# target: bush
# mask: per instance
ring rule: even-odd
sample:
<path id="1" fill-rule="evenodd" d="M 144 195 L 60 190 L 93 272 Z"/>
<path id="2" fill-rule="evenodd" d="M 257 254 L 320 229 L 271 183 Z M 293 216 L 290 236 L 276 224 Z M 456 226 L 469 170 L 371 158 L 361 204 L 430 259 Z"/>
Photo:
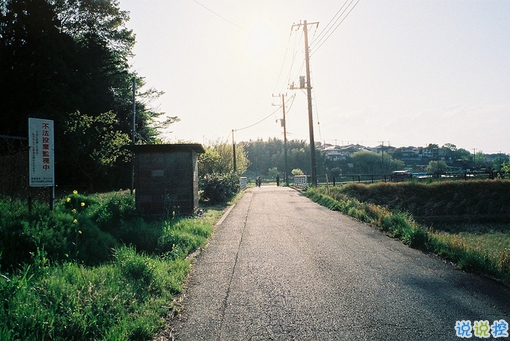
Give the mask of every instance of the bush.
<path id="1" fill-rule="evenodd" d="M 225 203 L 234 197 L 240 191 L 239 177 L 236 173 L 220 174 L 214 173 L 216 174 L 208 174 L 200 179 L 201 199 L 202 201 L 213 205 L 218 204 Z"/>
<path id="2" fill-rule="evenodd" d="M 191 264 L 185 259 L 188 253 L 204 245 L 214 228 L 209 218 L 179 219 L 164 222 L 154 221 L 147 223 L 135 212 L 132 198 L 126 195 L 103 198 L 99 196 L 84 197 L 76 193 L 59 202 L 54 211 L 35 203 L 31 215 L 24 203 L 7 199 L 0 200 L 0 243 L 3 254 L 1 259 L 8 271 L 0 271 L 0 299 L 3 307 L 0 311 L 0 340 L 149 340 L 164 324 L 163 317 L 173 310 L 173 295 L 182 291 L 182 286 Z M 123 238 L 132 241 L 132 246 L 121 246 Z M 138 252 L 148 248 L 151 252 Z M 13 246 L 6 249 L 10 242 Z"/>

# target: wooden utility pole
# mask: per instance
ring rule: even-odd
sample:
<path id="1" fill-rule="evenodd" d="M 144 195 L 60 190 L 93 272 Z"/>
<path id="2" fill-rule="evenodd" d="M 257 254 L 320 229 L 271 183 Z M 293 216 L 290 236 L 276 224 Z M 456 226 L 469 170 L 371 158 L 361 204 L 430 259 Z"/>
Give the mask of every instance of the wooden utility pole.
<path id="1" fill-rule="evenodd" d="M 381 169 L 384 173 L 384 141 L 380 141 L 381 143 Z"/>
<path id="2" fill-rule="evenodd" d="M 306 20 L 302 23 L 293 25 L 292 28 L 297 27 L 303 26 L 305 49 L 306 78 L 306 86 L 308 102 L 308 109 L 309 131 L 310 144 L 311 164 L 311 173 L 312 178 L 311 181 L 312 186 L 317 186 L 317 173 L 316 162 L 315 147 L 314 134 L 313 123 L 312 104 L 312 100 L 311 91 L 312 89 L 310 77 L 309 51 L 308 36 L 308 25 L 317 25 L 318 27 L 318 22 L 308 24 Z"/>
<path id="3" fill-rule="evenodd" d="M 132 135 L 132 145 L 134 146 L 136 143 L 136 103 L 135 99 L 136 89 L 136 79 L 137 78 L 133 77 L 132 82 Z M 131 173 L 131 194 L 132 196 L 134 191 L 135 177 L 135 164 L 134 160 L 135 156 L 134 149 L 131 154 L 131 162 L 132 166 Z"/>
<path id="4" fill-rule="evenodd" d="M 235 141 L 234 133 L 235 131 L 233 128 L 232 130 L 232 136 L 233 154 L 233 169 L 234 173 L 237 173 L 236 154 L 236 150 Z"/>
<path id="5" fill-rule="evenodd" d="M 282 118 L 284 133 L 284 156 L 285 166 L 284 173 L 286 186 L 289 186 L 288 175 L 288 161 L 287 146 L 287 142 L 286 121 L 286 117 L 285 98 L 285 94 L 279 94 L 279 95 L 282 99 L 282 104 L 283 120 Z M 274 94 L 273 97 L 277 97 Z"/>

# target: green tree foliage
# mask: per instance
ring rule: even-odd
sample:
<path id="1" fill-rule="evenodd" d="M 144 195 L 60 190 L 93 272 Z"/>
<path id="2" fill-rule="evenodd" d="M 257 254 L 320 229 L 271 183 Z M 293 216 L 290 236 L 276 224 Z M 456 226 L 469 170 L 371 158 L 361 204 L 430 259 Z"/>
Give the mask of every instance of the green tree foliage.
<path id="1" fill-rule="evenodd" d="M 268 170 L 268 175 L 269 177 L 274 179 L 275 178 L 280 174 L 280 172 L 277 167 L 273 167 Z"/>
<path id="2" fill-rule="evenodd" d="M 114 168 L 117 164 L 129 161 L 130 153 L 124 146 L 130 143 L 131 139 L 130 136 L 121 130 L 118 123 L 118 119 L 112 111 L 94 117 L 77 112 L 69 115 L 64 132 L 65 139 L 63 140 L 64 148 L 72 149 L 76 151 L 62 160 L 62 163 L 67 164 L 71 169 L 78 168 L 81 174 L 87 179 L 89 186 L 93 186 L 94 179 Z M 82 155 L 88 155 L 88 158 L 82 159 Z M 121 184 L 112 184 L 112 187 L 117 187 Z"/>
<path id="3" fill-rule="evenodd" d="M 482 168 L 487 167 L 492 165 L 490 164 L 492 163 L 488 162 L 487 157 L 483 152 L 484 151 L 480 151 L 473 154 L 473 163 L 475 168 Z"/>
<path id="4" fill-rule="evenodd" d="M 427 173 L 433 174 L 434 173 L 447 171 L 449 167 L 445 161 L 430 161 L 427 167 Z"/>
<path id="5" fill-rule="evenodd" d="M 391 155 L 387 154 L 380 154 L 368 151 L 359 151 L 351 154 L 350 161 L 354 167 L 353 171 L 356 173 L 367 174 L 372 174 L 383 173 L 396 170 L 403 169 L 405 165 L 402 161 L 398 160 L 394 160 Z"/>
<path id="6" fill-rule="evenodd" d="M 204 176 L 208 174 L 227 174 L 233 172 L 233 149 L 232 145 L 223 143 L 224 144 L 217 144 L 211 147 L 205 147 L 205 153 L 199 154 L 199 176 Z M 236 166 L 238 174 L 242 174 L 248 169 L 249 162 L 243 145 L 236 145 Z"/>
<path id="7" fill-rule="evenodd" d="M 205 148 L 205 152 L 199 155 L 198 169 L 199 177 L 199 185 L 201 192 L 201 200 L 209 204 L 217 204 L 226 202 L 239 192 L 240 188 L 239 181 L 239 174 L 243 174 L 248 167 L 249 161 L 242 145 L 236 145 L 236 162 L 237 172 L 233 172 L 233 149 L 232 145 L 224 143 Z"/>
<path id="8" fill-rule="evenodd" d="M 135 43 L 134 33 L 124 26 L 129 19 L 128 13 L 120 9 L 118 0 L 89 1 L 71 0 L 6 0 L 4 9 L 0 11 L 0 101 L 5 124 L 0 127 L 0 135 L 28 136 L 28 116 L 55 120 L 55 145 L 57 168 L 57 182 L 61 185 L 66 183 L 74 185 L 88 183 L 90 179 L 98 186 L 113 186 L 112 179 L 122 179 L 122 165 L 127 159 L 118 157 L 120 143 L 128 142 L 126 138 L 131 136 L 132 88 L 132 78 L 136 79 L 137 90 L 145 85 L 142 77 L 130 71 L 128 61 Z M 136 127 L 139 141 L 154 142 L 157 133 L 153 120 L 161 114 L 149 108 L 150 100 L 160 95 L 160 92 L 150 89 L 137 95 L 136 112 Z M 72 136 L 73 127 L 86 134 L 93 133 L 87 136 Z M 96 162 L 101 171 L 90 172 Z M 88 138 L 85 147 L 76 144 L 83 143 Z M 172 117 L 169 124 L 178 118 Z M 77 120 L 82 122 L 76 127 Z"/>
<path id="9" fill-rule="evenodd" d="M 502 155 L 500 154 L 493 160 L 492 164 L 492 168 L 496 171 L 500 172 L 504 171 L 504 166 L 508 158 L 506 155 Z"/>
<path id="10" fill-rule="evenodd" d="M 255 141 L 243 142 L 241 144 L 246 152 L 250 163 L 247 171 L 253 174 L 257 174 L 267 175 L 268 170 L 275 167 L 279 170 L 284 171 L 285 167 L 284 144 L 283 141 L 276 138 L 265 140 L 259 139 Z M 310 148 L 308 143 L 303 140 L 291 140 L 287 142 L 288 168 L 289 172 L 295 168 L 302 169 L 305 173 L 310 174 L 311 170 L 310 153 Z M 324 154 L 316 150 L 317 171 L 319 175 L 326 173 L 326 163 Z"/>
<path id="11" fill-rule="evenodd" d="M 453 143 L 447 143 L 441 147 L 443 151 L 445 159 L 453 164 L 463 168 L 469 168 L 469 165 L 472 159 L 470 152 L 465 149 L 461 148 L 457 148 Z"/>

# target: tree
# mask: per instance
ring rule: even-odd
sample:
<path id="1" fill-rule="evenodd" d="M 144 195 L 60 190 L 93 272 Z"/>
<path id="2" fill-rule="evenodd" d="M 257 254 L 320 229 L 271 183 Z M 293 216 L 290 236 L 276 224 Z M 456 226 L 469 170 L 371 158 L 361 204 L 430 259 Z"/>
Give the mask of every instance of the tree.
<path id="1" fill-rule="evenodd" d="M 268 176 L 273 179 L 277 177 L 280 173 L 277 167 L 273 167 L 268 170 Z"/>
<path id="2" fill-rule="evenodd" d="M 457 151 L 457 148 L 455 144 L 450 143 L 446 143 L 440 148 L 444 150 L 445 150 L 445 154 L 446 154 Z"/>
<path id="3" fill-rule="evenodd" d="M 258 174 L 266 174 L 269 169 L 275 167 L 281 170 L 285 170 L 285 160 L 284 145 L 283 141 L 275 138 L 264 141 L 260 139 L 254 141 L 244 142 L 240 143 L 245 147 L 250 163 L 248 170 L 253 173 Z M 298 168 L 302 169 L 305 173 L 311 173 L 310 150 L 309 144 L 303 140 L 292 140 L 287 141 L 288 161 L 288 169 Z M 326 170 L 326 156 L 317 149 L 316 152 L 317 174 L 325 174 Z"/>
<path id="4" fill-rule="evenodd" d="M 130 136 L 119 129 L 117 119 L 112 111 L 95 117 L 84 115 L 78 112 L 71 114 L 67 123 L 68 125 L 64 133 L 65 137 L 65 149 L 73 150 L 75 151 L 62 160 L 63 166 L 77 167 L 80 173 L 71 175 L 71 179 L 76 182 L 80 180 L 72 176 L 85 177 L 90 188 L 94 187 L 95 183 L 94 179 L 109 172 L 118 162 L 127 162 L 130 157 L 130 152 L 124 147 L 130 143 Z M 88 155 L 88 158 L 82 158 L 83 155 Z M 115 187 L 121 186 L 117 183 Z"/>
<path id="5" fill-rule="evenodd" d="M 476 168 L 483 168 L 491 165 L 490 164 L 489 162 L 488 164 L 487 157 L 483 152 L 484 151 L 479 151 L 472 155 L 473 159 L 473 166 Z"/>
<path id="6" fill-rule="evenodd" d="M 492 164 L 492 168 L 496 171 L 503 171 L 503 166 L 505 162 L 508 158 L 506 155 L 504 156 L 501 154 L 500 154 L 493 160 Z"/>
<path id="7" fill-rule="evenodd" d="M 28 136 L 27 117 L 52 118 L 55 122 L 55 143 L 57 180 L 59 184 L 74 184 L 81 179 L 90 179 L 99 184 L 109 184 L 113 173 L 117 178 L 129 160 L 123 157 L 118 159 L 118 141 L 129 142 L 131 134 L 132 80 L 136 80 L 137 90 L 145 86 L 143 78 L 130 71 L 128 62 L 135 42 L 134 33 L 124 26 L 129 19 L 128 13 L 120 10 L 118 0 L 87 1 L 77 0 L 6 0 L 4 8 L 0 12 L 0 102 L 5 123 L 0 128 L 0 135 Z M 163 113 L 153 111 L 150 107 L 150 100 L 162 94 L 154 89 L 139 91 L 136 101 L 136 122 L 137 140 L 146 143 L 154 142 L 158 134 L 154 120 Z M 80 118 L 82 122 L 81 128 L 92 134 L 86 143 L 88 147 L 80 148 L 71 140 L 84 140 L 71 134 L 69 130 Z M 113 155 L 115 162 L 103 162 L 107 154 Z M 175 116 L 169 118 L 168 124 L 179 119 Z M 90 167 L 98 161 L 98 168 Z M 114 143 L 105 142 L 113 139 Z"/>
<path id="8" fill-rule="evenodd" d="M 233 172 L 233 147 L 229 144 L 221 143 L 223 144 L 217 144 L 211 147 L 205 147 L 205 153 L 200 154 L 199 159 L 199 176 L 204 176 L 207 174 L 227 174 Z M 242 174 L 248 169 L 249 161 L 242 145 L 238 145 L 236 148 L 236 165 L 238 174 Z"/>
<path id="9" fill-rule="evenodd" d="M 384 172 L 402 169 L 405 165 L 403 161 L 393 159 L 392 156 L 387 154 L 383 155 L 377 153 L 361 150 L 363 151 L 358 151 L 352 154 L 349 161 L 354 164 L 354 171 L 363 174 L 371 174 L 384 173 Z"/>
<path id="10" fill-rule="evenodd" d="M 443 172 L 447 171 L 449 167 L 448 166 L 445 161 L 430 161 L 427 167 L 427 173 L 434 174 L 434 173 Z"/>

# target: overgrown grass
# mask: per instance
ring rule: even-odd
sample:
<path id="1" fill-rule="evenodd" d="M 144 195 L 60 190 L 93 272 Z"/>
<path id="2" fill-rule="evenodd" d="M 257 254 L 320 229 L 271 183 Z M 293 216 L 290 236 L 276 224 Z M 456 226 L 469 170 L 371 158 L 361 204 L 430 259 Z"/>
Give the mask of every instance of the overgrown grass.
<path id="1" fill-rule="evenodd" d="M 54 212 L 49 212 L 42 206 L 35 205 L 30 215 L 22 203 L 6 199 L 0 200 L 0 231 L 3 243 L 2 252 L 6 245 L 3 238 L 11 240 L 20 235 L 29 253 L 22 262 L 7 263 L 12 257 L 3 258 L 0 280 L 0 340 L 148 340 L 164 325 L 164 317 L 174 311 L 173 296 L 182 291 L 182 285 L 190 267 L 189 253 L 204 245 L 213 230 L 213 224 L 221 214 L 221 210 L 207 210 L 201 218 L 187 218 L 162 221 L 147 221 L 135 211 L 132 198 L 124 194 L 100 197 L 74 194 L 60 201 Z M 94 257 L 82 256 L 87 252 L 95 253 Z M 25 250 L 11 250 L 23 255 Z"/>
<path id="2" fill-rule="evenodd" d="M 369 202 L 363 202 L 345 193 L 352 193 L 352 188 L 345 192 L 337 188 L 332 189 L 324 187 L 308 188 L 306 194 L 311 199 L 333 210 L 338 210 L 359 220 L 370 224 L 396 238 L 400 239 L 405 244 L 415 248 L 433 252 L 444 258 L 456 263 L 459 268 L 463 270 L 487 274 L 510 285 L 510 229 L 508 224 L 496 224 L 491 226 L 498 228 L 487 229 L 487 225 L 483 225 L 485 230 L 479 227 L 470 230 L 465 224 L 452 225 L 448 224 L 451 230 L 447 231 L 421 225 L 415 221 L 411 213 L 392 208 L 386 205 L 375 204 L 374 201 L 380 203 L 384 202 L 376 193 L 366 194 L 372 190 L 371 186 L 375 192 L 380 191 L 382 186 L 366 185 L 357 185 L 357 192 L 362 192 L 362 196 L 376 199 Z M 406 202 L 402 189 L 404 185 L 400 184 L 394 187 L 392 198 L 399 197 L 399 201 Z M 446 190 L 444 198 L 436 195 L 435 199 L 441 203 L 451 200 L 450 196 Z M 386 197 L 392 187 L 384 185 L 384 190 Z M 422 193 L 422 201 L 427 202 L 427 197 Z M 476 203 L 480 208 L 483 204 Z M 476 212 L 472 208 L 470 212 Z"/>
<path id="3" fill-rule="evenodd" d="M 380 183 L 369 185 L 353 183 L 344 186 L 330 187 L 330 193 L 332 197 L 339 195 L 347 195 L 360 201 L 380 205 L 389 206 L 390 208 L 411 213 L 414 217 L 447 216 L 462 216 L 467 215 L 472 218 L 492 216 L 497 217 L 510 216 L 510 181 L 502 180 L 474 180 L 470 181 L 446 181 L 427 183 L 418 182 Z"/>

